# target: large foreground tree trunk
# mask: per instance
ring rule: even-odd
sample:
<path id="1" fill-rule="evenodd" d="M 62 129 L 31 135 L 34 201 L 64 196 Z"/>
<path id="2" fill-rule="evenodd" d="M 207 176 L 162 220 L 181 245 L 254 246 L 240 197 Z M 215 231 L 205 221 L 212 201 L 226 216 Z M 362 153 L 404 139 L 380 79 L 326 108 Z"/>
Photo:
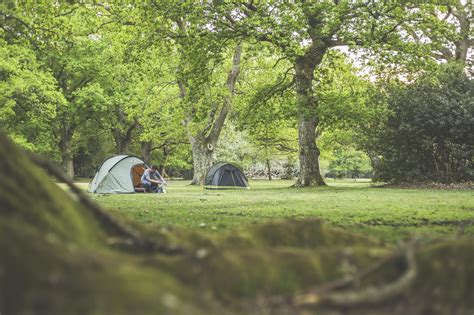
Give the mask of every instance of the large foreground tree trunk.
<path id="1" fill-rule="evenodd" d="M 301 314 L 312 307 L 315 313 L 325 315 L 342 313 L 351 315 L 372 314 L 473 314 L 474 310 L 474 243 L 472 237 L 451 238 L 437 243 L 426 242 L 393 251 L 394 247 L 363 236 L 328 227 L 316 220 L 270 222 L 235 231 L 219 240 L 207 233 L 176 228 L 165 232 L 149 229 L 137 222 L 131 226 L 125 225 L 89 200 L 83 191 L 68 181 L 71 194 L 60 188 L 32 163 L 40 165 L 59 178 L 63 178 L 48 162 L 27 155 L 0 134 L 0 313 L 5 314 L 161 314 Z M 18 190 L 18 178 L 29 178 Z M 212 252 L 202 248 L 202 244 L 212 244 Z"/>
<path id="2" fill-rule="evenodd" d="M 314 72 L 317 64 L 321 62 L 323 54 L 316 57 L 311 55 L 298 57 L 295 62 L 295 70 L 296 74 L 295 79 L 297 96 L 298 114 L 298 128 L 299 158 L 300 170 L 298 179 L 295 186 L 315 186 L 326 185 L 320 173 L 319 162 L 319 158 L 320 152 L 316 144 L 316 133 L 319 120 L 317 112 L 317 102 L 313 94 L 313 85 Z"/>

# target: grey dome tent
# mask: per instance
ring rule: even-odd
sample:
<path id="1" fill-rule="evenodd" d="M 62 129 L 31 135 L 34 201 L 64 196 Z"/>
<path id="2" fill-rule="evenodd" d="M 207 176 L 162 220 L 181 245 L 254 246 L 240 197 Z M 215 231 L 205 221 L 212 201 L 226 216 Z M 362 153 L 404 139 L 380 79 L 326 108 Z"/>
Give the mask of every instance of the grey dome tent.
<path id="1" fill-rule="evenodd" d="M 208 172 L 205 179 L 205 188 L 210 189 L 237 188 L 249 188 L 248 182 L 245 176 L 240 169 L 233 165 L 225 162 L 219 162 L 211 167 Z"/>
<path id="2" fill-rule="evenodd" d="M 96 173 L 93 179 L 89 184 L 89 192 L 96 193 L 133 193 L 142 189 L 140 180 L 143 173 L 147 166 L 143 160 L 135 156 L 127 155 L 118 155 L 106 159 Z"/>

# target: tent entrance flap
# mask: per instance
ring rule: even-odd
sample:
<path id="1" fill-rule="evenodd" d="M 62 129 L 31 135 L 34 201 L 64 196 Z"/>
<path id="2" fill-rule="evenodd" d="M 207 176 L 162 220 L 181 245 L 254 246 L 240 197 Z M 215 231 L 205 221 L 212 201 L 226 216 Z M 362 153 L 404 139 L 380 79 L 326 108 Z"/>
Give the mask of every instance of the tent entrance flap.
<path id="1" fill-rule="evenodd" d="M 131 171 L 132 175 L 133 186 L 136 187 L 142 187 L 141 182 L 141 178 L 145 170 L 145 168 L 144 164 L 140 164 L 133 166 Z"/>

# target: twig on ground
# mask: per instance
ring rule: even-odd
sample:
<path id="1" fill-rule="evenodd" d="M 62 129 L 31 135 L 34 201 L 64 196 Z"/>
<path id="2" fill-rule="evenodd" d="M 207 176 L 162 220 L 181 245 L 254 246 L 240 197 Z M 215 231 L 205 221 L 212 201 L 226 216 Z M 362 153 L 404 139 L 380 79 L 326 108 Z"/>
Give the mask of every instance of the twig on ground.
<path id="1" fill-rule="evenodd" d="M 297 306 L 312 305 L 328 305 L 345 307 L 349 306 L 365 304 L 377 304 L 395 297 L 399 295 L 412 285 L 417 275 L 417 266 L 415 258 L 415 252 L 414 245 L 411 241 L 406 247 L 404 251 L 404 256 L 407 266 L 406 271 L 396 280 L 390 283 L 379 286 L 371 286 L 357 290 L 349 290 L 338 292 L 335 290 L 348 285 L 368 275 L 386 263 L 390 259 L 385 259 L 358 275 L 346 281 L 334 282 L 332 286 L 326 286 L 319 289 L 294 296 L 292 299 L 293 304 Z"/>
<path id="2" fill-rule="evenodd" d="M 265 299 L 265 304 L 273 306 L 294 306 L 298 307 L 313 306 L 350 307 L 348 306 L 377 304 L 393 298 L 401 294 L 412 285 L 417 275 L 417 267 L 415 257 L 414 240 L 403 249 L 403 254 L 407 266 L 405 272 L 396 280 L 390 283 L 378 286 L 370 286 L 365 288 L 348 290 L 347 287 L 359 282 L 364 278 L 378 270 L 386 264 L 398 257 L 401 253 L 395 253 L 379 261 L 375 264 L 350 278 L 337 280 L 324 285 L 317 288 L 308 290 L 302 293 L 290 296 L 274 296 Z"/>

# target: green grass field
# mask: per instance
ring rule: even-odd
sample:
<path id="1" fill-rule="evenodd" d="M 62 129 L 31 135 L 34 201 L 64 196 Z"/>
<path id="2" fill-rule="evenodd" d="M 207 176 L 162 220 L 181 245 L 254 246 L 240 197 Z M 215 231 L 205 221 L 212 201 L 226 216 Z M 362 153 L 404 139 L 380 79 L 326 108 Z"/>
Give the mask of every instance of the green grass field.
<path id="1" fill-rule="evenodd" d="M 449 236 L 461 233 L 474 234 L 474 194 L 472 190 L 398 189 L 372 187 L 370 182 L 344 180 L 332 181 L 328 180 L 328 187 L 295 189 L 290 187 L 293 181 L 262 181 L 250 181 L 251 190 L 204 190 L 200 187 L 189 186 L 187 181 L 171 181 L 166 194 L 96 195 L 91 195 L 94 200 L 114 214 L 148 224 L 169 225 L 218 233 L 235 227 L 258 223 L 269 220 L 291 219 L 303 219 L 311 217 L 318 217 L 331 225 L 371 235 L 389 241 L 394 241 L 415 235 L 432 238 Z M 84 189 L 87 184 L 79 183 Z"/>

